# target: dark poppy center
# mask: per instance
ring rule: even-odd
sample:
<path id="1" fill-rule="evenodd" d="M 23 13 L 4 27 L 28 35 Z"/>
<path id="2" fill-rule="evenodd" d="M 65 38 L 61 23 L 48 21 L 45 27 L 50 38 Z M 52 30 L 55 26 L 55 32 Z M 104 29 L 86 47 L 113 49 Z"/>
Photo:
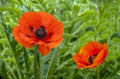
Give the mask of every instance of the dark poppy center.
<path id="1" fill-rule="evenodd" d="M 47 35 L 46 29 L 43 27 L 41 27 L 35 31 L 35 35 L 41 39 L 46 37 Z"/>
<path id="2" fill-rule="evenodd" d="M 94 56 L 89 57 L 89 62 L 92 64 L 97 55 L 92 55 Z"/>

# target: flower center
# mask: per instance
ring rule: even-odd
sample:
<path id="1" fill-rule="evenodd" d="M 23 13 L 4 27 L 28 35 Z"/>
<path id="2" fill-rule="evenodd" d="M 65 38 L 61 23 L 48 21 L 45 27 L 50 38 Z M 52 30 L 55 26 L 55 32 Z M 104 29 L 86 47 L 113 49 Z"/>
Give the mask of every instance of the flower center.
<path id="1" fill-rule="evenodd" d="M 97 55 L 92 55 L 94 56 L 89 57 L 89 62 L 92 64 L 93 63 L 95 58 L 96 58 Z"/>
<path id="2" fill-rule="evenodd" d="M 43 27 L 41 27 L 35 31 L 35 35 L 41 39 L 45 38 L 47 35 L 46 29 Z"/>

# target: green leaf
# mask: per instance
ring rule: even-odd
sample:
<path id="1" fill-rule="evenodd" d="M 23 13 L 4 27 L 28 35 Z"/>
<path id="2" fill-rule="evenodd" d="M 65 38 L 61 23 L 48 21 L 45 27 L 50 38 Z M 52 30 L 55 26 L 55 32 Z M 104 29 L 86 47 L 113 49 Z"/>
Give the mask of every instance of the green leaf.
<path id="1" fill-rule="evenodd" d="M 45 79 L 52 79 L 52 75 L 51 77 L 53 69 L 55 66 L 56 61 L 58 56 L 57 55 L 59 49 L 57 49 L 59 48 L 55 49 L 55 51 L 52 56 L 49 66 L 49 67 L 46 74 Z"/>
<path id="2" fill-rule="evenodd" d="M 22 13 L 19 9 L 15 8 L 11 7 L 13 8 L 9 7 L 0 7 L 0 12 L 8 11 L 11 12 L 16 12 L 18 14 L 22 14 Z"/>

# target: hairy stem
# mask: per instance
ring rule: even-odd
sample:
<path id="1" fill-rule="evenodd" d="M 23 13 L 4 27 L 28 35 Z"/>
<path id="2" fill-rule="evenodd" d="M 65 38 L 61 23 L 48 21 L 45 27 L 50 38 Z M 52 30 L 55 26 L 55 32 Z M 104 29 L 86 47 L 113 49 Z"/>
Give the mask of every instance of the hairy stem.
<path id="1" fill-rule="evenodd" d="M 37 52 L 38 54 L 37 49 L 38 45 L 35 45 L 34 50 L 34 79 L 39 79 L 38 74 L 38 65 L 37 60 L 38 62 L 37 58 L 37 54 L 38 56 Z"/>

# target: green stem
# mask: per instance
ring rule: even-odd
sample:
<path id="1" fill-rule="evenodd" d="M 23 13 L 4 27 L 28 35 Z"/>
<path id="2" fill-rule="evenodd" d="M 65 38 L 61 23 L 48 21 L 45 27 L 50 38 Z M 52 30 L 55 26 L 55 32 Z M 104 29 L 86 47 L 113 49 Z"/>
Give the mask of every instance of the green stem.
<path id="1" fill-rule="evenodd" d="M 100 67 L 98 67 L 97 70 L 97 79 L 100 79 Z"/>
<path id="2" fill-rule="evenodd" d="M 40 70 L 40 74 L 38 75 L 40 75 L 40 79 L 44 79 L 44 62 L 43 57 L 40 52 L 39 54 L 38 52 L 38 70 Z"/>
<path id="3" fill-rule="evenodd" d="M 56 49 L 56 50 L 52 56 L 52 59 L 51 59 L 49 67 L 46 75 L 45 79 L 52 79 L 51 76 L 52 71 L 55 65 L 55 63 L 57 59 L 56 60 L 58 52 L 56 51 L 59 49 Z"/>
<path id="4" fill-rule="evenodd" d="M 37 57 L 38 53 L 37 55 L 38 51 L 37 53 L 38 45 L 35 45 L 34 50 L 34 79 L 39 79 L 38 76 L 38 68 Z"/>
<path id="5" fill-rule="evenodd" d="M 26 69 L 26 79 L 29 79 L 29 72 L 28 74 L 29 70 L 29 66 L 28 62 L 29 58 L 28 60 L 28 55 L 26 50 L 27 49 L 23 48 L 24 52 L 25 63 Z"/>

